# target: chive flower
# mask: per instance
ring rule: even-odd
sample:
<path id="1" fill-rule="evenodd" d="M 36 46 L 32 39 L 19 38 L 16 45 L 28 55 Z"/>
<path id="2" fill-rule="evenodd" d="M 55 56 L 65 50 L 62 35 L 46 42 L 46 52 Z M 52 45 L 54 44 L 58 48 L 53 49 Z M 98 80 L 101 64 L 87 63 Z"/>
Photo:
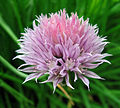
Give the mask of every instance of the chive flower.
<path id="1" fill-rule="evenodd" d="M 77 13 L 71 13 L 71 16 L 69 17 L 65 10 L 66 9 L 61 10 L 57 13 L 53 14 L 49 14 L 49 17 L 45 16 L 42 14 L 33 21 L 33 29 L 27 28 L 19 40 L 20 42 L 20 49 L 16 52 L 20 54 L 14 58 L 22 59 L 25 63 L 18 67 L 19 70 L 25 72 L 29 73 L 29 75 L 28 75 L 23 83 L 24 83 L 35 78 L 36 82 L 38 78 L 46 74 L 48 75 L 48 79 L 47 79 L 41 83 L 52 82 L 53 82 L 54 91 L 55 91 L 57 84 L 61 83 L 65 80 L 66 85 L 73 89 L 74 89 L 70 83 L 70 79 L 69 77 L 71 73 L 74 73 L 74 83 L 78 78 L 82 80 L 85 85 L 89 88 L 89 80 L 86 78 L 89 77 L 99 79 L 103 79 L 95 73 L 90 70 L 93 69 L 97 67 L 101 64 L 105 62 L 109 63 L 110 62 L 104 59 L 106 56 L 110 56 L 110 54 L 105 53 L 101 54 L 105 46 L 108 42 L 106 42 L 106 37 L 100 37 L 98 34 L 98 30 L 97 25 L 92 26 L 89 22 L 89 19 L 85 20 L 82 18 L 84 17 L 78 18 Z M 35 23 L 37 22 L 38 24 Z"/>

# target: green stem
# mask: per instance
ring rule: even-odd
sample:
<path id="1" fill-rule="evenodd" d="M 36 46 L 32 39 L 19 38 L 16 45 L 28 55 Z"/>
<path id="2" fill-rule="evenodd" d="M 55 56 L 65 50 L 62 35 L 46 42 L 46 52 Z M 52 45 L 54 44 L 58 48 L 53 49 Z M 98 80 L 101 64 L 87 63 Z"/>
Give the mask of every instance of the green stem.
<path id="1" fill-rule="evenodd" d="M 15 15 L 17 19 L 18 25 L 19 28 L 21 32 L 23 31 L 23 27 L 20 14 L 17 6 L 16 0 L 11 0 L 10 2 L 13 9 Z"/>
<path id="2" fill-rule="evenodd" d="M 33 104 L 33 102 L 20 93 L 13 88 L 1 79 L 0 80 L 0 86 L 2 87 L 12 95 L 20 102 L 25 101 L 30 103 Z"/>
<path id="3" fill-rule="evenodd" d="M 6 23 L 0 14 L 0 25 L 9 35 L 14 41 L 14 42 L 18 44 L 20 42 L 16 41 L 19 39 L 17 37 L 11 29 Z"/>
<path id="4" fill-rule="evenodd" d="M 6 67 L 12 71 L 16 74 L 20 76 L 25 78 L 27 75 L 21 72 L 20 72 L 14 67 L 6 60 L 0 55 L 0 62 Z"/>

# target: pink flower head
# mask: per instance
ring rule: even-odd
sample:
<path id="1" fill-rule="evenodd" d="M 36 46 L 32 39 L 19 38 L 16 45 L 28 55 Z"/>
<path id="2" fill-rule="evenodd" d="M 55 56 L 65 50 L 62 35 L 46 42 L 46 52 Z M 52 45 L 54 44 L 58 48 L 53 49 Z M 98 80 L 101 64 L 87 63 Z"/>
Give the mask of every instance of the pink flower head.
<path id="1" fill-rule="evenodd" d="M 83 17 L 79 18 L 78 19 L 77 13 L 72 13 L 70 17 L 67 14 L 64 9 L 63 11 L 59 11 L 59 12 L 54 14 L 52 13 L 48 19 L 47 15 L 42 15 L 35 20 L 33 22 L 33 29 L 27 28 L 23 34 L 23 36 L 19 39 L 21 48 L 16 51 L 21 54 L 17 56 L 14 58 L 19 58 L 25 62 L 25 64 L 22 64 L 19 68 L 21 71 L 31 73 L 27 77 L 24 82 L 28 81 L 35 78 L 36 82 L 39 77 L 40 77 L 46 74 L 48 74 L 48 79 L 41 83 L 52 82 L 53 82 L 53 86 L 55 91 L 56 86 L 64 80 L 65 80 L 67 86 L 68 86 L 73 89 L 74 89 L 70 83 L 69 80 L 69 75 L 74 72 L 74 82 L 79 78 L 82 80 L 85 85 L 89 88 L 89 81 L 85 76 L 93 78 L 102 79 L 101 77 L 94 73 L 89 70 L 89 69 L 93 69 L 95 68 L 104 62 L 108 62 L 109 63 L 110 62 L 106 60 L 103 58 L 110 55 L 106 53 L 102 54 L 100 53 L 103 51 L 104 47 L 108 42 L 105 42 L 105 37 L 99 37 L 98 34 L 98 29 L 96 25 L 93 26 L 88 23 L 90 19 L 88 19 L 84 21 Z M 35 21 L 39 22 L 36 26 Z M 20 68 L 24 66 L 26 66 L 24 68 L 20 69 Z"/>

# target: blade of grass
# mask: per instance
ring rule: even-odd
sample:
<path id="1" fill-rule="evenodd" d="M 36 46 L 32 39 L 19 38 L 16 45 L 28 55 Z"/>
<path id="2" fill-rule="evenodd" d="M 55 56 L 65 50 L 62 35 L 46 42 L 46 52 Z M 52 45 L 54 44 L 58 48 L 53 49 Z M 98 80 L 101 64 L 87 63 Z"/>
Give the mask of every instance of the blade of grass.
<path id="1" fill-rule="evenodd" d="M 21 93 L 24 97 L 23 89 L 22 91 L 22 86 L 20 86 L 16 84 L 14 85 L 17 86 L 19 89 L 19 93 Z M 29 104 L 26 102 L 22 102 L 24 101 L 20 102 L 20 108 L 24 108 L 26 104 Z"/>
<path id="2" fill-rule="evenodd" d="M 112 86 L 120 86 L 120 81 L 116 81 L 112 82 L 104 82 L 105 85 Z"/>
<path id="3" fill-rule="evenodd" d="M 99 98 L 102 103 L 102 107 L 105 108 L 109 108 L 103 95 L 99 94 L 98 93 Z"/>
<path id="4" fill-rule="evenodd" d="M 55 93 L 56 92 L 60 95 L 66 98 L 67 100 L 68 98 L 64 93 L 57 89 L 56 89 Z M 71 97 L 71 99 L 75 102 L 80 102 L 80 100 L 74 97 Z M 45 83 L 52 89 L 53 89 L 52 85 L 48 83 Z"/>
<path id="5" fill-rule="evenodd" d="M 113 27 L 108 31 L 103 35 L 107 35 L 116 31 L 120 29 L 120 25 L 116 25 L 118 26 Z"/>
<path id="6" fill-rule="evenodd" d="M 3 93 L 5 94 L 5 98 L 7 106 L 7 108 L 12 108 L 9 97 L 8 98 L 8 93 L 7 92 Z"/>
<path id="7" fill-rule="evenodd" d="M 117 96 L 119 96 L 120 98 L 120 90 L 118 90 L 114 89 L 116 90 L 111 90 L 111 92 Z"/>
<path id="8" fill-rule="evenodd" d="M 79 17 L 83 16 L 85 12 L 85 11 L 86 6 L 85 8 L 86 4 L 85 6 L 86 2 L 85 0 L 76 0 L 76 10 L 77 12 Z M 82 5 L 81 3 L 82 1 Z"/>
<path id="9" fill-rule="evenodd" d="M 57 98 L 54 96 L 50 97 L 52 96 L 48 95 L 47 96 L 52 102 L 53 103 L 56 105 L 58 106 L 56 107 L 65 108 L 66 108 L 66 106 L 63 102 L 58 99 L 58 96 Z"/>
<path id="10" fill-rule="evenodd" d="M 93 15 L 91 14 L 95 11 L 93 11 L 97 1 L 93 0 L 91 0 L 91 2 L 87 15 L 88 16 Z"/>
<path id="11" fill-rule="evenodd" d="M 111 91 L 106 88 L 101 82 L 97 81 L 95 81 L 96 85 L 94 84 L 92 84 L 91 88 L 92 87 L 98 91 L 100 93 L 101 93 L 109 98 L 115 102 L 120 105 L 120 101 L 115 95 L 114 96 L 112 92 L 111 94 Z M 101 90 L 101 88 L 102 88 L 102 89 Z"/>
<path id="12" fill-rule="evenodd" d="M 99 75 L 106 76 L 106 75 L 119 74 L 120 70 L 120 68 L 117 68 L 113 70 L 105 70 L 106 72 L 99 73 Z"/>
<path id="13" fill-rule="evenodd" d="M 80 91 L 83 99 L 84 104 L 86 108 L 91 108 L 91 106 L 88 99 L 89 99 L 84 89 L 82 88 L 84 87 L 80 87 Z"/>
<path id="14" fill-rule="evenodd" d="M 120 3 L 118 3 L 110 9 L 109 14 L 112 14 L 115 13 L 113 14 L 118 13 L 120 12 Z"/>
<path id="15" fill-rule="evenodd" d="M 3 101 L 3 97 L 4 96 L 0 95 L 0 107 L 2 108 L 6 108 L 5 103 L 4 99 Z"/>
<path id="16" fill-rule="evenodd" d="M 13 96 L 17 99 L 16 100 L 20 101 L 18 102 L 25 101 L 29 103 L 32 104 L 34 103 L 32 101 L 28 99 L 20 93 L 13 88 L 2 80 L 1 78 L 0 80 L 0 86 L 2 87 L 7 91 Z"/>
<path id="17" fill-rule="evenodd" d="M 94 102 L 95 103 L 91 103 L 92 108 L 101 108 L 101 104 L 100 106 L 99 104 Z M 103 107 L 102 106 L 102 108 L 103 108 Z"/>
<path id="18" fill-rule="evenodd" d="M 9 80 L 16 83 L 21 85 L 23 81 L 23 80 L 16 77 L 17 76 L 12 76 L 6 73 L 6 74 L 3 73 L 2 75 L 0 72 L 0 77 L 4 79 Z M 32 89 L 36 90 L 39 89 L 39 88 L 36 83 L 30 82 L 32 83 L 25 83 L 24 86 L 25 86 Z"/>
<path id="19" fill-rule="evenodd" d="M 12 6 L 14 12 L 17 19 L 18 25 L 21 32 L 23 31 L 23 27 L 20 15 L 17 5 L 16 0 L 10 0 L 10 2 Z"/>
<path id="20" fill-rule="evenodd" d="M 6 60 L 0 55 L 0 62 L 6 67 L 16 74 L 20 76 L 25 78 L 27 75 L 21 72 L 20 72 L 14 67 Z"/>
<path id="21" fill-rule="evenodd" d="M 0 25 L 9 35 L 13 40 L 14 42 L 18 44 L 20 42 L 17 41 L 18 39 L 14 33 L 11 29 L 6 23 L 3 19 L 0 13 Z"/>

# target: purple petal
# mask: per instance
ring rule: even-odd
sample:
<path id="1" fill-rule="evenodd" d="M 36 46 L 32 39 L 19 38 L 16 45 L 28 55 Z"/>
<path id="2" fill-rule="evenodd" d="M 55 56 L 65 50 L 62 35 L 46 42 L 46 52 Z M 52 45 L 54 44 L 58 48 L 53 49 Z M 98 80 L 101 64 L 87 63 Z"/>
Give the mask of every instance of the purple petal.
<path id="1" fill-rule="evenodd" d="M 53 82 L 56 77 L 57 76 L 51 75 L 50 75 L 46 81 L 40 82 L 41 83 Z"/>
<path id="2" fill-rule="evenodd" d="M 68 86 L 73 89 L 74 89 L 69 82 L 69 75 L 67 73 L 66 78 L 66 82 L 67 86 Z"/>
<path id="3" fill-rule="evenodd" d="M 90 63 L 86 63 L 83 65 L 81 66 L 84 68 L 93 69 L 97 67 L 102 64 L 102 62 L 100 63 L 94 64 Z"/>
<path id="4" fill-rule="evenodd" d="M 74 71 L 75 75 L 74 82 L 76 82 L 77 78 L 77 73 L 75 72 Z"/>
<path id="5" fill-rule="evenodd" d="M 63 78 L 57 78 L 59 79 L 55 79 L 53 82 L 53 88 L 54 88 L 53 92 L 54 94 L 57 84 L 61 83 L 63 80 Z"/>
<path id="6" fill-rule="evenodd" d="M 35 79 L 35 80 L 37 84 L 37 79 L 43 75 L 45 74 L 43 73 L 42 73 L 38 74 L 38 75 Z"/>
<path id="7" fill-rule="evenodd" d="M 37 72 L 38 70 L 34 68 L 36 67 L 27 67 L 23 69 L 18 69 L 19 71 L 28 72 L 26 73 Z"/>
<path id="8" fill-rule="evenodd" d="M 88 88 L 89 91 L 89 80 L 83 76 L 79 74 L 78 76 Z"/>
<path id="9" fill-rule="evenodd" d="M 82 71 L 84 72 L 84 76 L 85 75 L 88 77 L 99 79 L 105 79 L 103 78 L 102 78 L 95 73 L 90 71 Z"/>
<path id="10" fill-rule="evenodd" d="M 24 85 L 24 83 L 37 77 L 39 73 L 33 73 L 29 75 L 28 75 L 23 83 Z"/>
<path id="11" fill-rule="evenodd" d="M 77 72 L 78 72 L 82 74 L 82 71 L 77 67 L 70 70 Z"/>
<path id="12" fill-rule="evenodd" d="M 63 77 L 66 75 L 65 68 L 64 66 L 63 68 L 60 72 L 59 74 Z"/>

